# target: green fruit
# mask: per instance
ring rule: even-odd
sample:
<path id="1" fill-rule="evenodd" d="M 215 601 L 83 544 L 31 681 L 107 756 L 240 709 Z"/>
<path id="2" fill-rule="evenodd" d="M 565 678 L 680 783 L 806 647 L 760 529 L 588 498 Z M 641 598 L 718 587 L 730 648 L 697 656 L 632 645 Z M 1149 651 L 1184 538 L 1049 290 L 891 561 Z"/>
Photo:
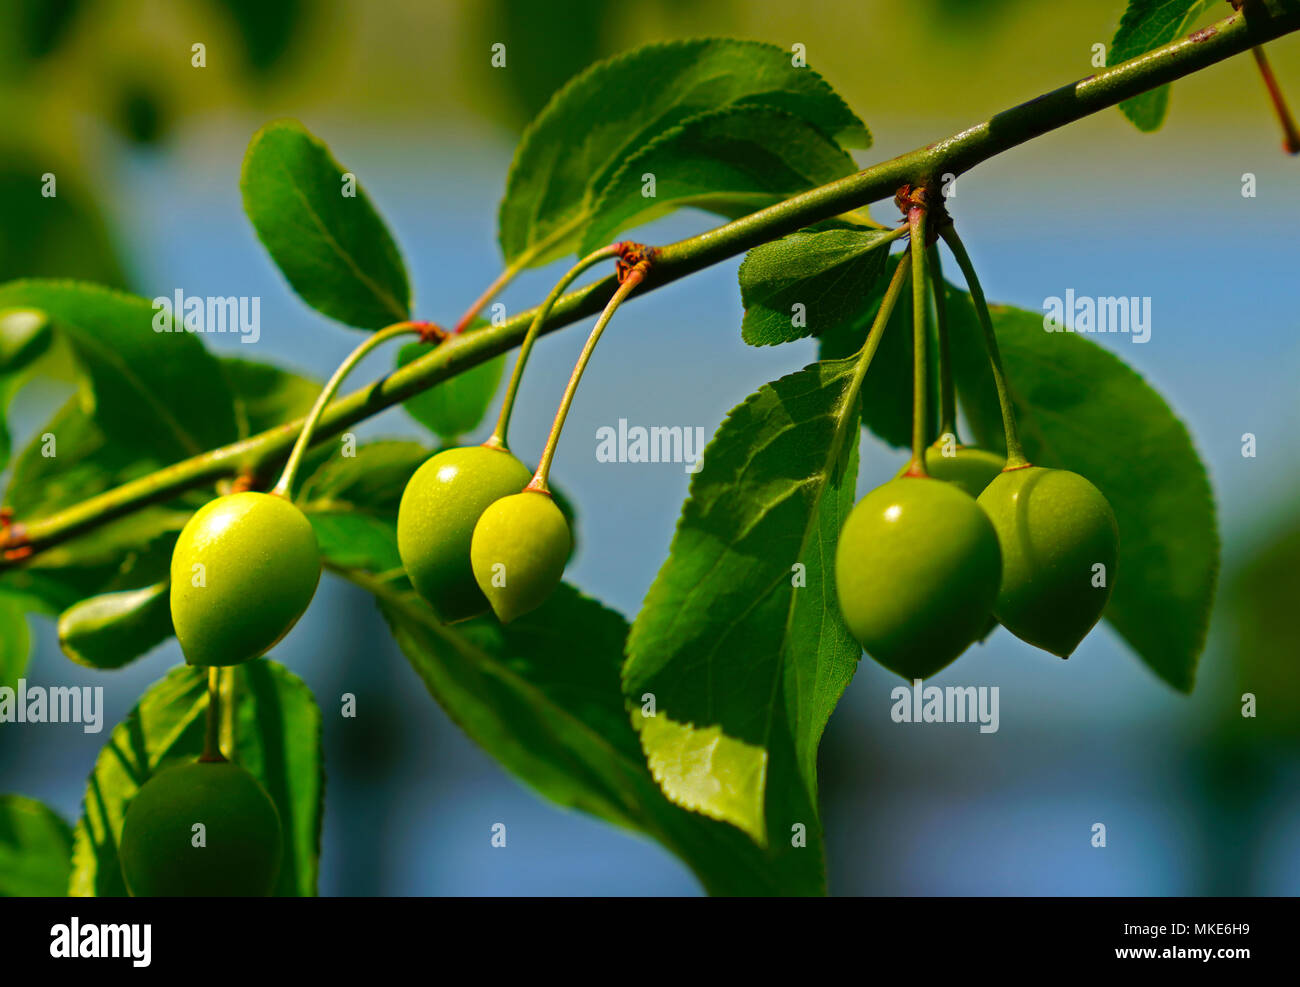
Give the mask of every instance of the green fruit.
<path id="1" fill-rule="evenodd" d="M 470 561 L 470 548 L 475 526 L 486 509 L 497 500 L 520 492 L 530 481 L 532 472 L 509 452 L 483 446 L 448 449 L 430 458 L 414 473 L 401 498 L 397 524 L 398 549 L 407 573 L 417 592 L 429 602 L 444 621 L 457 622 L 488 612 L 489 602 L 476 583 Z"/>
<path id="2" fill-rule="evenodd" d="M 567 521 L 549 493 L 527 490 L 495 502 L 484 512 L 474 530 L 470 554 L 475 579 L 501 622 L 507 623 L 541 606 L 560 583 L 571 544 L 571 535 Z"/>
<path id="3" fill-rule="evenodd" d="M 940 441 L 928 447 L 924 454 L 924 464 L 927 472 L 931 477 L 953 484 L 973 497 L 977 497 L 990 482 L 1000 474 L 1005 465 L 1005 458 L 981 448 L 956 444 L 945 447 L 952 455 L 944 455 L 945 445 Z M 909 467 L 904 466 L 897 476 L 901 478 Z"/>
<path id="4" fill-rule="evenodd" d="M 841 610 L 849 629 L 872 658 L 907 679 L 926 678 L 948 665 L 986 631 L 999 582 L 1000 562 L 997 539 L 990 522 L 971 497 L 955 486 L 926 477 L 906 477 L 888 482 L 867 494 L 853 509 L 841 533 L 836 554 L 836 582 Z"/>
<path id="5" fill-rule="evenodd" d="M 308 607 L 320 578 L 321 562 L 315 535 L 306 516 L 284 497 L 256 492 L 243 492 L 217 498 L 196 512 L 184 527 L 174 547 L 171 564 L 170 606 L 173 624 L 187 662 L 192 665 L 232 666 L 264 654 L 286 635 Z"/>
<path id="6" fill-rule="evenodd" d="M 265 896 L 273 891 L 280 868 L 282 845 L 280 818 L 273 801 L 250 773 L 229 761 L 189 763 L 166 769 L 150 779 L 132 799 L 124 820 L 118 852 L 127 889 L 134 896 L 151 897 L 184 896 L 200 897 Z"/>
<path id="7" fill-rule="evenodd" d="M 1118 552 L 1118 527 L 1110 505 L 1098 489 L 1083 476 L 1064 470 L 1027 467 L 1003 472 L 977 499 L 997 531 L 1003 558 L 1002 581 L 994 611 L 1000 622 L 1019 638 L 1066 659 L 1099 620 L 1109 598 Z"/>

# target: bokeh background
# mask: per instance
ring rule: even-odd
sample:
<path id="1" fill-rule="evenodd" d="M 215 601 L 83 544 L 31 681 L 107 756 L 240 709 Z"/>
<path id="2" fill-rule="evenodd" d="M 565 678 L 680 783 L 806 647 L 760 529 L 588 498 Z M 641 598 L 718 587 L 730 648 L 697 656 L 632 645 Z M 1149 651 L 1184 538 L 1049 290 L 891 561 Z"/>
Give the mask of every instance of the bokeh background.
<path id="1" fill-rule="evenodd" d="M 1300 225 L 1300 161 L 1285 156 L 1254 65 L 1244 56 L 1177 84 L 1164 131 L 1141 136 L 1114 109 L 1003 155 L 962 178 L 951 203 L 991 298 L 1037 311 L 1051 294 L 1151 296 L 1152 340 L 1098 338 L 1146 376 L 1185 419 L 1213 476 L 1224 546 L 1224 574 L 1196 691 L 1186 698 L 1158 682 L 1104 625 L 1064 664 L 999 632 L 933 681 L 1001 687 L 1001 730 L 985 736 L 969 725 L 895 725 L 889 716 L 892 675 L 865 660 L 830 725 L 822 750 L 831 891 L 840 894 L 1293 894 L 1300 890 L 1300 498 L 1295 229 Z M 651 39 L 724 34 L 806 46 L 809 60 L 846 98 L 877 137 L 863 164 L 905 151 L 1090 71 L 1094 44 L 1110 42 L 1123 2 L 776 0 L 548 0 L 8 0 L 0 6 L 0 280 L 25 274 L 80 276 L 122 285 L 144 295 L 260 295 L 261 341 L 208 336 L 210 346 L 324 377 L 359 339 L 300 304 L 272 266 L 241 212 L 237 173 L 249 136 L 270 118 L 298 117 L 359 175 L 400 241 L 415 285 L 417 316 L 450 322 L 500 269 L 494 218 L 516 137 L 550 92 L 589 62 Z M 699 894 L 690 872 L 660 847 L 540 801 L 467 740 L 428 697 L 365 595 L 327 576 L 313 608 L 275 656 L 306 679 L 324 708 L 328 781 L 321 892 L 334 895 L 515 894 Z M 555 475 L 578 504 L 581 549 L 568 577 L 631 617 L 665 555 L 689 476 L 678 465 L 597 463 L 595 429 L 618 423 L 702 426 L 710 436 L 725 413 L 762 383 L 815 359 L 812 342 L 758 350 L 742 344 L 734 260 L 630 305 L 600 346 L 559 449 Z M 173 642 L 119 673 L 93 673 L 60 655 L 51 621 L 35 621 L 31 683 L 105 687 L 106 733 L 86 736 L 75 726 L 0 728 L 0 789 L 40 798 L 75 820 L 88 771 L 109 729 L 180 656 Z M 544 340 L 522 392 L 512 444 L 535 457 L 584 332 L 576 327 Z M 19 393 L 10 417 L 21 442 L 68 393 L 54 384 Z M 862 488 L 889 477 L 904 457 L 864 438 Z M 1269 46 L 1283 85 L 1300 101 L 1300 39 Z M 522 276 L 502 298 L 512 310 L 537 302 L 556 275 L 545 269 Z M 397 408 L 366 425 L 361 434 L 431 438 Z M 687 212 L 650 228 L 645 239 L 664 242 L 716 224 Z M 44 171 L 59 174 L 57 205 L 32 198 Z M 1270 717 L 1243 721 L 1239 696 L 1254 691 Z M 384 373 L 393 357 L 376 354 L 357 379 Z M 343 692 L 358 696 L 356 719 L 336 715 Z M 508 824 L 508 848 L 488 844 L 495 822 Z M 192 43 L 207 44 L 207 68 L 190 67 Z M 507 44 L 507 68 L 491 68 L 489 47 Z M 1107 825 L 1105 849 L 1089 844 L 1095 822 Z M 1245 432 L 1257 435 L 1257 457 L 1241 456 Z M 1241 196 L 1244 174 L 1255 175 L 1257 196 Z"/>

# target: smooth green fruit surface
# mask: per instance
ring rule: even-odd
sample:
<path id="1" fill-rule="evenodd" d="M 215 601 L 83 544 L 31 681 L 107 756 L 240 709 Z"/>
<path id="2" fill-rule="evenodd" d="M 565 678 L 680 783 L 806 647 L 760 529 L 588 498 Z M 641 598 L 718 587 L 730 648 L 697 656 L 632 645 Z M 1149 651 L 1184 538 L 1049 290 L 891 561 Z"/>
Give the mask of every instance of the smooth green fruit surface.
<path id="1" fill-rule="evenodd" d="M 997 530 L 1003 560 L 1002 581 L 994 611 L 1001 623 L 1017 637 L 1066 659 L 1100 618 L 1110 595 L 1118 553 L 1118 525 L 1107 499 L 1089 480 L 1070 471 L 1027 467 L 1002 473 L 977 499 Z"/>
<path id="2" fill-rule="evenodd" d="M 182 530 L 172 553 L 170 607 L 176 633 L 188 664 L 231 666 L 265 654 L 292 628 L 311 602 L 322 570 L 319 549 L 310 522 L 298 508 L 282 497 L 256 492 L 242 492 L 215 499 L 196 512 Z"/>
<path id="3" fill-rule="evenodd" d="M 280 819 L 274 803 L 251 773 L 235 764 L 224 762 L 193 762 L 163 770 L 148 781 L 131 800 L 123 824 L 119 852 L 125 884 L 133 896 L 192 896 L 196 897 L 267 896 L 274 890 L 281 862 L 282 842 Z"/>
<path id="4" fill-rule="evenodd" d="M 923 477 L 906 477 L 888 482 L 867 494 L 854 508 L 841 532 L 836 555 L 836 583 L 841 610 L 848 627 L 871 658 L 906 678 L 925 678 L 945 667 L 986 631 L 1000 579 L 999 547 L 993 527 L 974 499 L 954 485 Z"/>
<path id="5" fill-rule="evenodd" d="M 571 535 L 568 523 L 550 495 L 536 491 L 526 491 L 494 502 L 483 514 L 474 530 L 470 555 L 475 579 L 501 622 L 506 623 L 541 606 L 560 583 L 571 544 Z"/>
<path id="6" fill-rule="evenodd" d="M 497 500 L 520 492 L 530 481 L 532 472 L 509 452 L 480 446 L 445 450 L 430 458 L 412 475 L 400 502 L 397 526 L 398 549 L 408 575 L 417 592 L 428 601 L 443 620 L 451 623 L 480 615 L 489 611 L 489 603 L 476 582 L 470 559 L 470 548 L 475 526 L 486 509 Z"/>
<path id="7" fill-rule="evenodd" d="M 944 443 L 937 442 L 926 449 L 924 455 L 924 466 L 931 477 L 955 485 L 973 498 L 978 497 L 988 484 L 1001 473 L 1005 465 L 1004 457 L 977 447 L 959 445 L 947 446 L 952 455 L 944 455 Z M 907 470 L 906 464 L 896 477 L 901 478 Z"/>

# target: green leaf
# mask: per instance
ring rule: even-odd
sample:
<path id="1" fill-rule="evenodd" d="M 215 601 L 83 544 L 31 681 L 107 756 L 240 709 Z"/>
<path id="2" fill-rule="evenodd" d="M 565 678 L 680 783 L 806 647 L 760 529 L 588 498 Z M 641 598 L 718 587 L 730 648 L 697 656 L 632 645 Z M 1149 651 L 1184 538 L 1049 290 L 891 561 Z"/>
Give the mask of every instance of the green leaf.
<path id="1" fill-rule="evenodd" d="M 16 795 L 0 795 L 0 897 L 64 897 L 67 893 L 73 832 L 66 822 L 50 808 L 35 800 Z"/>
<path id="2" fill-rule="evenodd" d="M 0 589 L 21 598 L 27 608 L 53 615 L 96 593 L 151 584 L 166 577 L 172 542 L 203 494 L 191 493 L 164 504 L 146 507 L 42 552 L 23 565 L 0 570 Z M 4 502 L 18 522 L 31 522 L 166 464 L 109 440 L 75 398 L 63 406 L 16 459 Z M 53 447 L 46 444 L 45 435 L 55 436 Z"/>
<path id="3" fill-rule="evenodd" d="M 310 896 L 316 893 L 323 791 L 320 711 L 305 684 L 285 668 L 264 658 L 223 671 L 222 750 L 258 778 L 277 805 L 284 834 L 284 856 L 276 896 Z M 149 689 L 125 721 L 115 727 L 88 780 L 82 816 L 75 829 L 71 896 L 121 896 L 126 894 L 117 853 L 122 824 L 131 798 L 150 777 L 173 764 L 195 758 L 202 752 L 207 708 L 206 668 L 178 667 Z"/>
<path id="4" fill-rule="evenodd" d="M 628 625 L 620 616 L 564 585 L 543 607 L 504 627 L 491 618 L 443 626 L 416 594 L 374 582 L 371 586 L 400 646 L 429 691 L 461 728 L 509 771 L 546 798 L 656 839 L 690 866 L 709 893 L 738 895 L 823 894 L 820 854 L 813 848 L 767 855 L 736 829 L 669 803 L 651 777 L 620 692 L 619 675 Z"/>
<path id="5" fill-rule="evenodd" d="M 304 482 L 298 503 L 313 525 L 322 554 L 337 565 L 382 573 L 402 566 L 396 543 L 396 520 L 402 494 L 412 474 L 430 456 L 430 451 L 416 442 L 377 441 L 357 447 L 353 457 L 333 457 Z"/>
<path id="6" fill-rule="evenodd" d="M 621 231 L 683 207 L 694 207 L 734 219 L 783 200 L 790 196 L 855 172 L 857 168 L 851 157 L 817 127 L 785 111 L 762 105 L 738 105 L 696 116 L 664 134 L 627 159 L 599 193 L 594 214 L 577 252 L 584 255 L 613 241 Z M 655 176 L 654 196 L 645 197 L 646 175 Z"/>
<path id="7" fill-rule="evenodd" d="M 864 125 L 813 69 L 793 66 L 790 52 L 766 43 L 715 38 L 651 44 L 595 64 L 568 83 L 525 131 L 515 154 L 499 216 L 499 237 L 506 260 L 514 266 L 539 266 L 575 250 L 587 223 L 596 215 L 597 197 L 626 160 L 655 139 L 702 112 L 746 104 L 780 108 L 813 125 L 846 147 L 866 147 L 871 141 Z"/>
<path id="8" fill-rule="evenodd" d="M 80 601 L 60 614 L 57 627 L 59 643 L 65 655 L 74 662 L 93 668 L 112 669 L 122 667 L 174 635 L 169 606 L 169 582 L 163 581 L 143 588 L 104 594 Z"/>
<path id="9" fill-rule="evenodd" d="M 18 454 L 13 463 L 12 476 L 6 490 L 5 503 L 21 522 L 52 513 L 108 489 L 121 481 L 144 475 L 163 465 L 157 458 L 136 448 L 115 443 L 105 433 L 93 417 L 84 411 L 78 398 L 74 397 L 65 403 Z"/>
<path id="10" fill-rule="evenodd" d="M 445 440 L 450 441 L 470 433 L 481 423 L 498 389 L 503 373 L 505 358 L 504 354 L 469 369 L 411 397 L 402 404 L 405 410 L 417 421 Z M 397 367 L 402 367 L 430 351 L 427 344 L 413 343 L 402 347 L 397 354 Z"/>
<path id="11" fill-rule="evenodd" d="M 240 439 L 285 426 L 286 422 L 305 417 L 319 395 L 322 386 L 317 382 L 270 364 L 238 359 L 222 359 L 221 364 L 234 394 L 237 425 Z M 249 452 L 241 466 L 252 471 L 259 486 L 268 488 L 278 474 L 278 466 L 260 461 L 255 453 Z M 321 444 L 307 450 L 301 468 L 303 472 L 316 468 L 336 451 L 330 444 Z"/>
<path id="12" fill-rule="evenodd" d="M 875 292 L 877 308 L 889 252 L 886 243 L 888 231 L 861 229 L 803 230 L 750 250 L 739 268 L 739 278 L 744 314 L 741 337 L 751 345 L 768 345 L 796 340 L 811 335 L 823 336 L 851 331 L 862 326 L 869 298 Z M 795 305 L 803 319 L 796 324 Z"/>
<path id="13" fill-rule="evenodd" d="M 337 502 L 346 502 L 395 516 L 406 484 L 412 474 L 431 454 L 430 450 L 418 443 L 408 441 L 378 440 L 358 446 L 353 456 L 335 456 L 304 481 L 299 498 L 305 508 L 325 506 Z"/>
<path id="14" fill-rule="evenodd" d="M 12 449 L 11 440 L 7 425 L 8 408 L 15 395 L 34 376 L 34 369 L 49 349 L 52 335 L 49 321 L 43 313 L 33 310 L 13 309 L 0 312 L 0 470 L 8 464 Z"/>
<path id="15" fill-rule="evenodd" d="M 1100 488 L 1114 509 L 1120 532 L 1119 560 L 1105 617 L 1156 674 L 1180 691 L 1190 692 L 1205 639 L 1219 565 L 1219 543 L 1214 502 L 1206 471 L 1185 427 L 1158 393 L 1118 357 L 1075 332 L 1045 332 L 1043 314 L 993 305 L 992 314 L 1026 453 L 1034 464 L 1073 470 Z M 979 445 L 1004 452 L 1002 424 L 982 335 L 968 295 L 950 287 L 948 304 L 954 376 L 965 413 Z"/>
<path id="16" fill-rule="evenodd" d="M 373 329 L 410 318 L 410 289 L 406 270 L 391 234 L 358 183 L 354 195 L 345 195 L 344 176 L 350 172 L 335 160 L 326 146 L 295 121 L 276 121 L 265 126 L 252 138 L 242 166 L 241 183 L 245 211 L 274 261 L 300 298 L 318 311 L 349 326 Z"/>
<path id="17" fill-rule="evenodd" d="M 279 809 L 285 846 L 275 897 L 309 897 L 317 894 L 325 777 L 321 711 L 307 685 L 285 667 L 264 659 L 236 667 L 242 674 L 224 676 L 230 680 L 223 684 L 223 704 L 232 719 L 228 733 L 233 733 L 234 743 L 223 740 L 223 750 L 236 752 L 235 760 L 259 779 Z"/>
<path id="18" fill-rule="evenodd" d="M 105 436 L 114 443 L 169 463 L 233 440 L 236 430 L 232 396 L 217 363 L 194 334 L 186 332 L 156 332 L 154 306 L 146 299 L 89 284 L 66 281 L 23 280 L 0 285 L 0 311 L 13 308 L 36 309 L 47 314 L 60 338 L 67 344 L 83 374 L 83 404 Z"/>
<path id="19" fill-rule="evenodd" d="M 239 438 L 245 438 L 304 416 L 309 412 L 321 390 L 320 383 L 270 364 L 233 358 L 221 359 L 221 365 L 234 396 Z"/>
<path id="20" fill-rule="evenodd" d="M 1112 41 L 1107 61 L 1113 65 L 1129 60 L 1186 35 L 1194 24 L 1207 10 L 1223 8 L 1222 0 L 1130 0 Z M 1167 84 L 1119 103 L 1120 109 L 1139 130 L 1149 132 L 1158 130 L 1167 115 L 1170 88 Z"/>
<path id="21" fill-rule="evenodd" d="M 856 360 L 818 363 L 766 385 L 731 412 L 704 453 L 702 470 L 694 476 L 667 560 L 651 588 L 629 638 L 623 689 L 631 704 L 653 695 L 657 711 L 655 718 L 636 717 L 649 763 L 670 800 L 737 826 L 777 857 L 794 852 L 821 867 L 822 837 L 817 807 L 816 753 L 825 724 L 855 669 L 861 652 L 840 617 L 833 576 L 834 548 L 841 525 L 853 505 L 859 412 L 851 388 Z M 807 827 L 808 848 L 791 851 L 788 834 L 796 823 Z"/>
<path id="22" fill-rule="evenodd" d="M 0 595 L 0 688 L 16 688 L 18 680 L 25 674 L 30 655 L 30 633 L 21 602 L 8 596 Z"/>
<path id="23" fill-rule="evenodd" d="M 0 591 L 18 602 L 27 611 L 55 617 L 68 608 L 92 596 L 166 578 L 176 533 L 173 529 L 160 533 L 150 528 L 160 524 L 155 514 L 123 519 L 89 535 L 80 537 L 43 551 L 31 562 L 0 571 Z"/>
<path id="24" fill-rule="evenodd" d="M 364 513 L 347 511 L 323 511 L 314 509 L 306 512 L 315 533 L 322 556 L 335 565 L 379 572 L 401 569 L 402 562 L 397 545 L 394 525 Z"/>

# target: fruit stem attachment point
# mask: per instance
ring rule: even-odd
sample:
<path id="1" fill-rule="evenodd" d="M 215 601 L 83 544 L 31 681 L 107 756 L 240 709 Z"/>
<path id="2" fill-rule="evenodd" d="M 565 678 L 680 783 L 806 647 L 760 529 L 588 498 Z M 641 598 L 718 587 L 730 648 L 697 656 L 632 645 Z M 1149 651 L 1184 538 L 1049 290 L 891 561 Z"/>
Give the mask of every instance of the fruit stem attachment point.
<path id="1" fill-rule="evenodd" d="M 1282 93 L 1280 85 L 1261 46 L 1253 46 L 1252 52 L 1283 131 L 1283 148 L 1289 154 L 1294 155 L 1300 152 L 1300 132 Z"/>
<path id="2" fill-rule="evenodd" d="M 610 320 L 622 303 L 643 280 L 650 269 L 652 251 L 632 253 L 625 244 L 615 245 L 620 259 L 619 272 L 620 284 L 607 303 L 591 332 L 577 361 L 563 395 L 534 477 L 525 489 L 549 493 L 548 477 L 560 435 L 580 381 L 597 343 Z M 640 256 L 630 267 L 625 267 L 625 258 Z"/>
<path id="3" fill-rule="evenodd" d="M 956 259 L 966 281 L 983 331 L 1003 421 L 1007 456 L 1005 470 L 1019 469 L 1030 465 L 1023 452 L 1014 411 L 988 306 L 972 262 L 954 226 L 948 225 L 941 230 L 941 235 Z"/>
<path id="4" fill-rule="evenodd" d="M 536 340 L 546 320 L 555 304 L 572 282 L 585 271 L 601 261 L 622 256 L 623 244 L 613 244 L 591 253 L 580 260 L 562 276 L 537 310 L 522 342 L 502 404 L 496 427 L 483 445 L 504 451 L 508 449 L 507 439 L 509 422 L 526 363 Z"/>
<path id="5" fill-rule="evenodd" d="M 279 479 L 270 493 L 289 499 L 295 477 L 320 417 L 347 375 L 372 350 L 397 336 L 416 334 L 425 342 L 443 342 L 449 335 L 434 323 L 403 321 L 375 332 L 354 349 L 340 364 L 323 388 L 304 423 Z"/>
<path id="6" fill-rule="evenodd" d="M 224 762 L 226 759 L 221 752 L 219 740 L 219 729 L 221 712 L 220 697 L 220 667 L 210 666 L 208 670 L 208 705 L 206 713 L 206 727 L 204 749 L 199 758 L 200 762 Z"/>
<path id="7" fill-rule="evenodd" d="M 926 239 L 928 231 L 928 209 L 918 202 L 908 209 L 908 222 L 911 233 L 909 249 L 912 276 L 914 375 L 912 450 L 912 458 L 907 471 L 908 476 L 928 476 L 923 460 L 927 439 L 928 369 L 928 335 L 927 331 L 928 287 L 927 259 L 929 251 Z"/>

